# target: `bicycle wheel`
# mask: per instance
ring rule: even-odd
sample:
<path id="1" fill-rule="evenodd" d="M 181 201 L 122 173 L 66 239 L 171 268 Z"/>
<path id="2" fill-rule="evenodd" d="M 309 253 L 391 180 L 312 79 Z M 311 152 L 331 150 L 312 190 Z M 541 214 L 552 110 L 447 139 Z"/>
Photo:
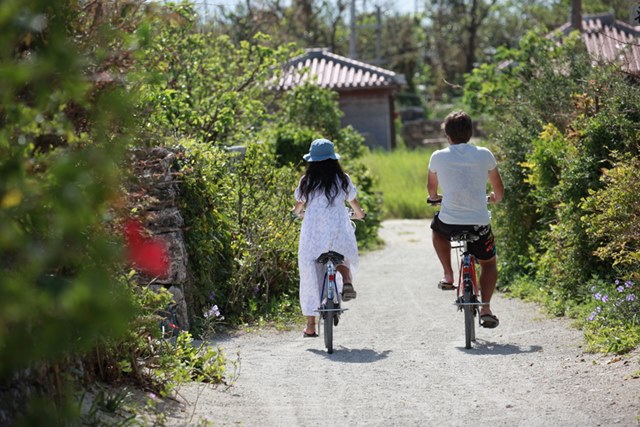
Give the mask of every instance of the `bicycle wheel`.
<path id="1" fill-rule="evenodd" d="M 335 307 L 333 300 L 327 300 L 327 303 L 325 309 L 329 310 L 325 312 L 324 321 L 324 335 L 325 345 L 329 354 L 333 353 L 333 331 L 335 311 L 333 311 Z"/>
<path id="2" fill-rule="evenodd" d="M 472 297 L 471 286 L 465 286 L 463 297 L 464 308 L 465 326 L 465 348 L 470 349 L 471 347 L 471 342 L 475 340 L 475 330 L 474 315 L 475 305 L 471 305 L 472 303 Z"/>

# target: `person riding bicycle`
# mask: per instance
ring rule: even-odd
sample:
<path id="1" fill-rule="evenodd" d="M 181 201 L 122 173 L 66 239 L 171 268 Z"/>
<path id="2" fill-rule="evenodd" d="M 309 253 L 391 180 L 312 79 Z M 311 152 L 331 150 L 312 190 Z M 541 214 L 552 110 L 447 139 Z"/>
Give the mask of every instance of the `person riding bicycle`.
<path id="1" fill-rule="evenodd" d="M 496 203 L 502 200 L 504 193 L 504 186 L 492 151 L 468 143 L 472 135 L 472 121 L 469 115 L 462 111 L 454 111 L 447 116 L 442 125 L 449 143 L 448 147 L 434 152 L 430 159 L 427 185 L 428 189 L 429 201 L 441 200 L 441 209 L 436 214 L 431 224 L 433 245 L 444 270 L 443 278 L 438 284 L 439 289 L 454 290 L 454 274 L 451 263 L 451 235 L 463 232 L 471 232 L 480 236 L 479 240 L 468 244 L 469 251 L 474 255 L 481 265 L 480 281 L 479 282 L 483 304 L 480 309 L 480 325 L 492 329 L 498 326 L 499 320 L 492 312 L 489 305 L 497 282 L 496 248 L 490 222 L 490 214 L 487 208 L 487 202 Z M 487 178 L 493 190 L 487 197 L 486 190 Z M 439 184 L 443 195 L 438 194 Z"/>
<path id="2" fill-rule="evenodd" d="M 346 301 L 356 298 L 357 294 L 353 286 L 353 276 L 357 270 L 358 262 L 358 251 L 355 233 L 344 201 L 349 203 L 353 210 L 354 219 L 361 219 L 366 216 L 356 196 L 357 190 L 349 176 L 343 170 L 338 160 L 340 156 L 334 151 L 334 144 L 326 139 L 315 139 L 310 146 L 309 153 L 302 157 L 308 162 L 306 170 L 294 192 L 296 202 L 292 212 L 303 217 L 298 250 L 298 263 L 300 275 L 300 301 L 302 312 L 308 321 L 303 332 L 303 337 L 316 337 L 315 320 L 315 311 L 320 305 L 320 294 L 324 276 L 323 267 L 315 261 L 324 252 L 334 251 L 344 255 L 345 261 L 336 268 L 343 278 L 342 299 Z"/>

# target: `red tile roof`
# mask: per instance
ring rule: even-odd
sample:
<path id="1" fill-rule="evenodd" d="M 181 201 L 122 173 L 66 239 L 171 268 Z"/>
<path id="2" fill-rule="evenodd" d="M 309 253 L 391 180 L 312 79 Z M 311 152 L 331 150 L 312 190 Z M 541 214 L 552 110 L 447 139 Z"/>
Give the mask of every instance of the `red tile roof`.
<path id="1" fill-rule="evenodd" d="M 325 49 L 308 49 L 306 53 L 295 58 L 285 65 L 285 72 L 278 85 L 279 89 L 286 90 L 296 86 L 306 81 L 315 82 L 322 87 L 338 90 L 343 89 L 388 88 L 396 88 L 405 83 L 404 75 L 382 68 L 334 54 Z"/>
<path id="2" fill-rule="evenodd" d="M 582 38 L 588 51 L 595 59 L 607 62 L 617 62 L 622 64 L 624 70 L 633 74 L 640 75 L 640 29 L 614 19 L 613 14 L 600 14 L 602 15 L 583 16 Z M 567 34 L 572 31 L 571 23 L 566 23 L 557 30 Z"/>

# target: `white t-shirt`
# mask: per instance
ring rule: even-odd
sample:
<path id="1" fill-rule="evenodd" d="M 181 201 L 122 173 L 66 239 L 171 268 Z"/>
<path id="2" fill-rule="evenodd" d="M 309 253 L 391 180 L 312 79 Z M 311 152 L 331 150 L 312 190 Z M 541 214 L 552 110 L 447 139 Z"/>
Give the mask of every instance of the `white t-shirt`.
<path id="1" fill-rule="evenodd" d="M 463 225 L 486 225 L 490 223 L 490 214 L 487 207 L 487 182 L 488 172 L 496 167 L 497 163 L 492 153 L 488 149 L 465 143 L 460 144 L 453 144 L 444 149 L 438 150 L 432 154 L 429 164 L 429 170 L 437 174 L 439 183 L 442 193 L 442 201 L 439 218 L 443 223 Z"/>

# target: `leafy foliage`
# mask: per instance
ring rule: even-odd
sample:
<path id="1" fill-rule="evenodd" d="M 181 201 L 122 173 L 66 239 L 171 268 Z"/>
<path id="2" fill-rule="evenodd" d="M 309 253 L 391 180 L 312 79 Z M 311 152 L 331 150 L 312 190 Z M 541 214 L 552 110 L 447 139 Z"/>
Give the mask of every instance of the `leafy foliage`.
<path id="1" fill-rule="evenodd" d="M 84 22 L 67 3 L 34 1 L 20 2 L 8 1 L 0 4 L 1 59 L 3 66 L 0 84 L 0 251 L 3 274 L 0 281 L 0 377 L 3 381 L 13 372 L 27 367 L 36 362 L 57 362 L 72 354 L 87 351 L 103 336 L 117 336 L 124 331 L 131 316 L 126 288 L 112 279 L 121 255 L 110 234 L 107 208 L 116 202 L 121 173 L 119 165 L 125 144 L 126 128 L 130 123 L 131 105 L 126 100 L 125 88 L 115 84 L 101 85 L 91 80 L 91 73 L 101 67 L 110 72 L 106 58 L 118 44 L 117 32 L 111 44 L 92 46 L 105 50 L 102 56 L 73 38 L 73 30 L 83 27 Z"/>
<path id="2" fill-rule="evenodd" d="M 126 84 L 132 57 L 144 41 L 139 32 L 146 8 L 141 1 L 122 4 L 95 2 L 81 6 L 75 2 L 9 1 L 0 3 L 0 60 L 2 64 L 0 83 L 0 255 L 0 381 L 2 393 L 20 388 L 31 381 L 39 386 L 22 399 L 1 397 L 3 418 L 27 411 L 22 421 L 28 425 L 72 422 L 78 414 L 69 399 L 73 392 L 67 381 L 130 378 L 144 384 L 149 373 L 136 369 L 140 357 L 158 355 L 149 351 L 151 336 L 158 345 L 159 321 L 148 316 L 145 310 L 158 310 L 156 304 L 141 303 L 123 273 L 126 262 L 120 239 L 123 211 L 122 178 L 127 176 L 123 160 L 135 130 L 137 91 Z M 175 347 L 168 346 L 162 354 L 175 362 Z M 39 395 L 47 395 L 47 404 L 43 406 Z"/>
<path id="3" fill-rule="evenodd" d="M 584 199 L 581 206 L 588 214 L 582 218 L 589 236 L 599 242 L 595 255 L 615 268 L 622 277 L 630 277 L 637 282 L 640 278 L 638 272 L 640 268 L 640 240 L 637 226 L 640 222 L 640 185 L 637 178 L 637 173 L 640 163 L 637 157 L 628 153 L 624 155 L 617 155 L 618 159 L 611 169 L 605 169 L 601 180 L 606 191 L 589 190 L 589 197 Z"/>
<path id="4" fill-rule="evenodd" d="M 100 381 L 111 383 L 133 383 L 164 396 L 169 395 L 178 385 L 188 381 L 196 381 L 212 383 L 224 382 L 225 366 L 225 357 L 220 349 L 211 347 L 208 343 L 195 344 L 189 332 L 181 331 L 174 340 L 167 340 L 161 329 L 162 318 L 159 314 L 172 302 L 172 294 L 162 287 L 156 286 L 141 287 L 135 284 L 130 285 L 135 317 L 130 324 L 126 335 L 117 339 L 103 339 L 87 360 L 91 362 L 86 365 Z"/>
<path id="5" fill-rule="evenodd" d="M 288 214 L 295 181 L 293 170 L 288 168 L 278 168 L 272 155 L 264 145 L 253 144 L 246 147 L 246 153 L 234 155 L 206 144 L 184 141 L 186 149 L 185 178 L 183 201 L 185 220 L 190 231 L 187 235 L 188 250 L 192 260 L 189 269 L 195 289 L 191 299 L 193 309 L 196 313 L 205 311 L 214 303 L 219 306 L 227 319 L 238 321 L 251 321 L 264 314 L 281 298 L 297 294 L 297 229 Z"/>
<path id="6" fill-rule="evenodd" d="M 268 83 L 281 63 L 292 55 L 292 47 L 285 44 L 273 49 L 264 44 L 265 38 L 259 34 L 251 39 L 235 44 L 226 36 L 213 37 L 209 34 L 200 32 L 197 26 L 198 17 L 192 4 L 183 3 L 167 8 L 171 20 L 163 16 L 153 21 L 150 31 L 151 42 L 140 59 L 139 70 L 143 75 L 145 83 L 139 89 L 145 95 L 142 101 L 144 129 L 149 129 L 154 137 L 163 136 L 189 137 L 216 145 L 230 145 L 252 138 L 256 129 L 262 123 L 274 97 Z"/>
<path id="7" fill-rule="evenodd" d="M 640 321 L 640 300 L 637 295 L 637 287 L 633 281 L 629 280 L 623 281 L 616 279 L 612 285 L 591 288 L 592 298 L 589 308 L 591 312 L 584 323 L 586 335 L 593 350 L 617 353 L 624 353 L 634 348 L 640 344 L 640 329 L 637 325 Z"/>

